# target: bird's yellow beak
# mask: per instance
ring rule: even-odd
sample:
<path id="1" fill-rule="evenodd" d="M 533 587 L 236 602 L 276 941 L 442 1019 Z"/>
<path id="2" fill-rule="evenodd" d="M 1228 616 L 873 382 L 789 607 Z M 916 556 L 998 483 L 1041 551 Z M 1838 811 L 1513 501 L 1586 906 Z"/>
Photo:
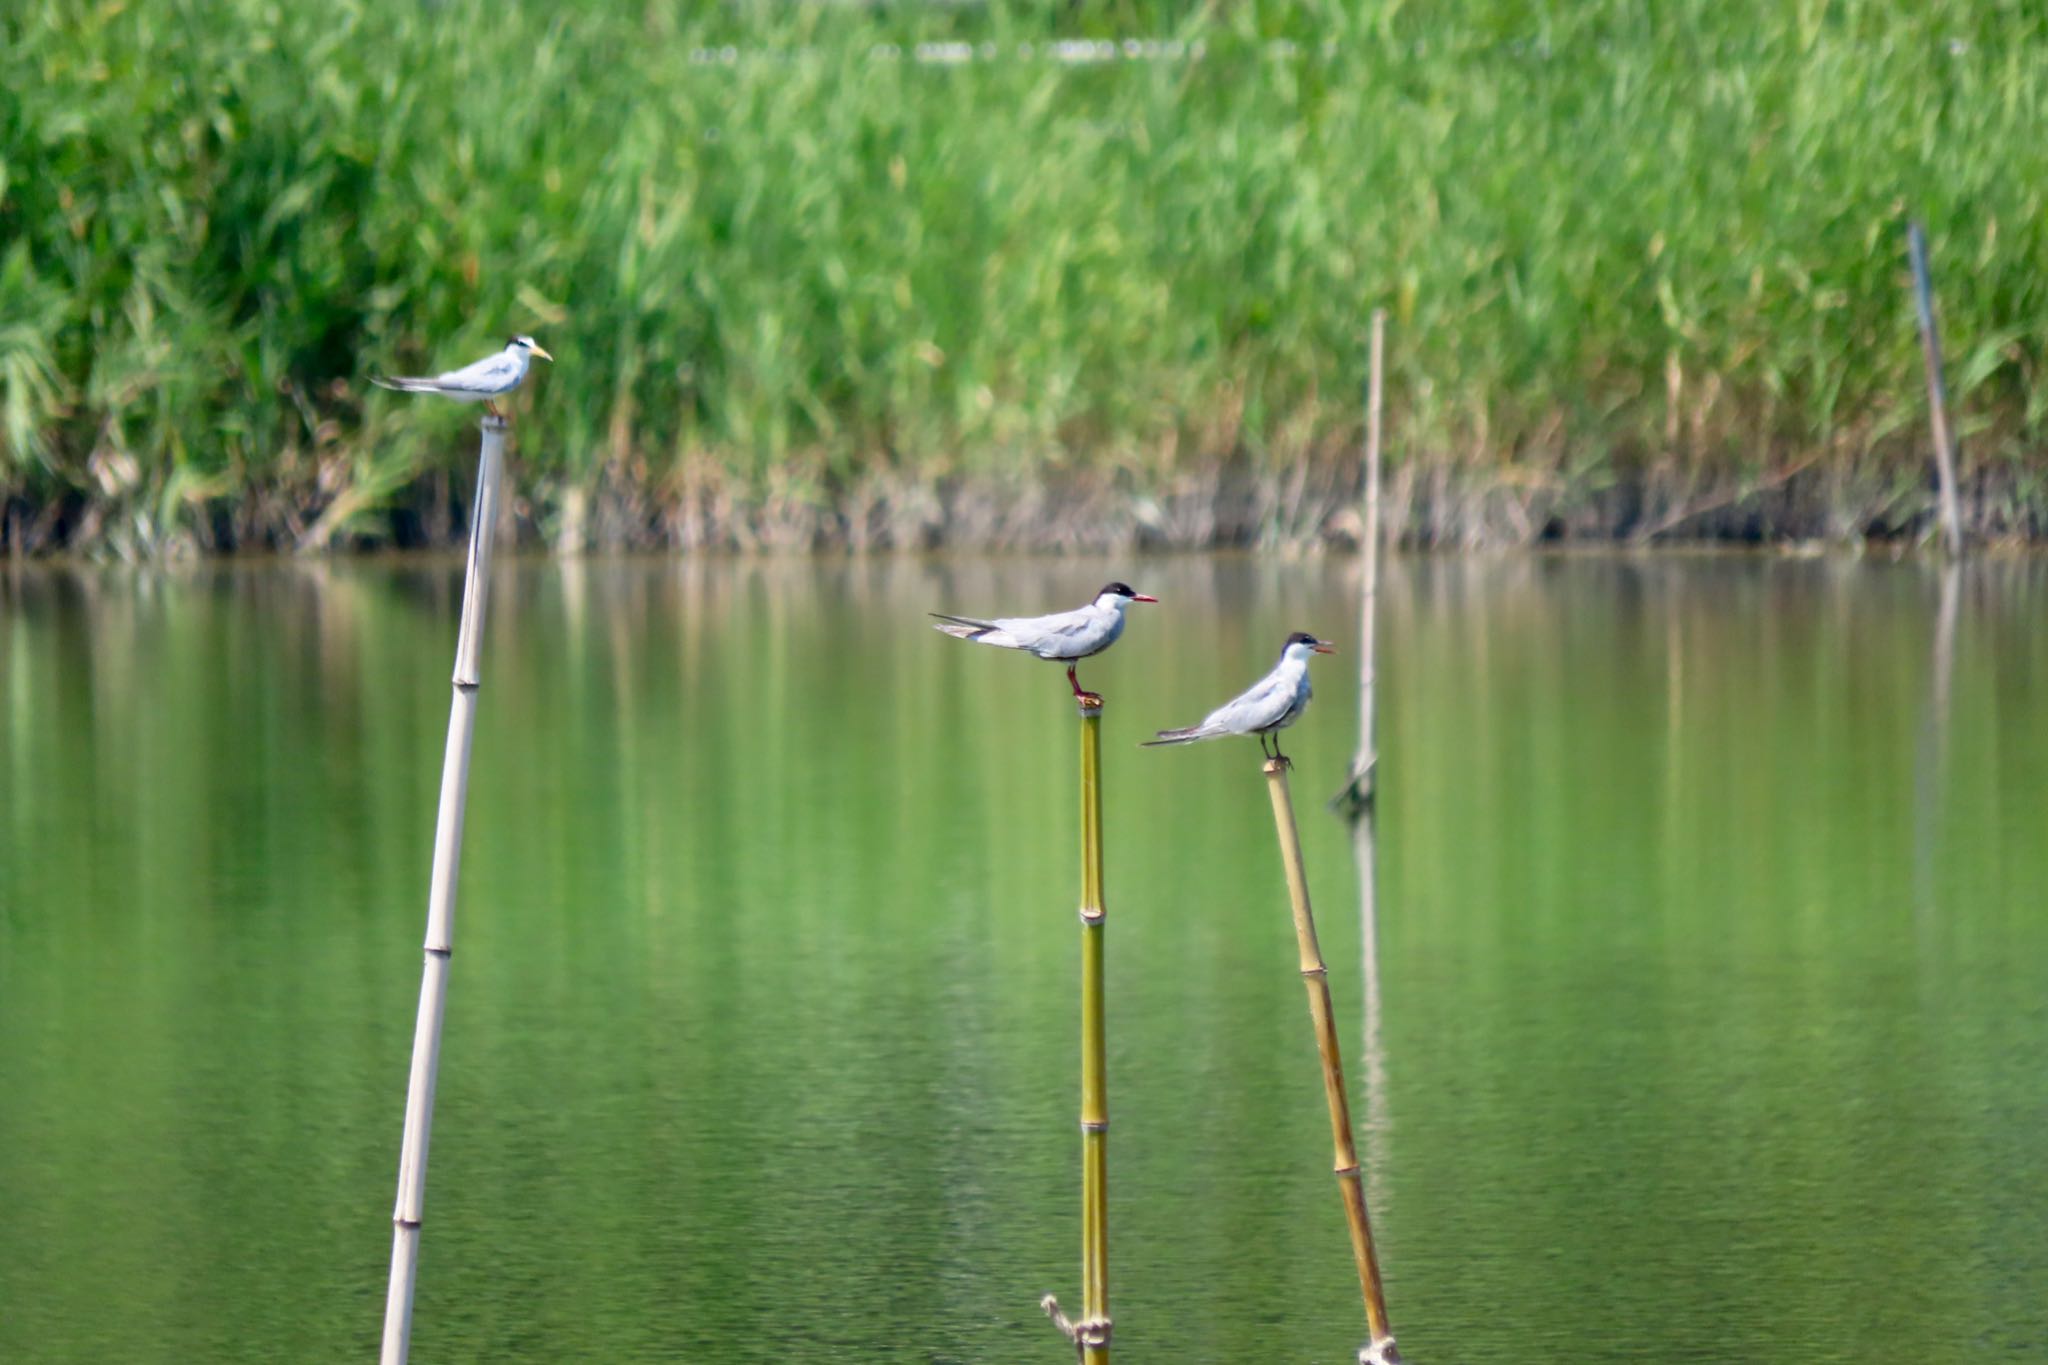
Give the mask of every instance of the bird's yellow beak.
<path id="1" fill-rule="evenodd" d="M 531 347 L 532 353 L 542 359 L 551 361 L 555 358 L 548 352 L 537 344 Z"/>

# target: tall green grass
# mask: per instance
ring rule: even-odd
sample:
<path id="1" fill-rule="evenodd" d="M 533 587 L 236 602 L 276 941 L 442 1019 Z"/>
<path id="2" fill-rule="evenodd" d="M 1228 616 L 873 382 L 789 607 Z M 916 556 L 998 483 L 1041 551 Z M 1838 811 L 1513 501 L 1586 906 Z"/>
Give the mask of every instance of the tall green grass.
<path id="1" fill-rule="evenodd" d="M 1231 459 L 1269 473 L 1347 453 L 1356 431 L 1364 320 L 1375 305 L 1393 310 L 1390 398 L 1396 453 L 1558 489 L 1563 508 L 1657 471 L 1738 483 L 1796 460 L 1919 495 L 1920 376 L 1899 240 L 1903 212 L 1927 218 L 1970 467 L 2021 499 L 2037 497 L 2048 346 L 2048 10 L 1998 0 L 1400 4 L 934 10 L 369 0 L 306 6 L 259 0 L 44 1 L 0 15 L 0 481 L 14 509 L 112 510 L 138 534 L 218 541 L 387 532 L 384 511 L 471 444 L 447 409 L 366 390 L 368 373 L 459 364 L 528 329 L 558 355 L 520 421 L 526 480 L 536 491 L 623 482 L 664 498 L 687 484 L 826 503 L 864 480 L 1055 479 L 1074 470 L 1145 486 Z M 1202 45 L 1202 58 L 1061 66 L 1042 57 L 1050 37 L 1129 33 Z M 876 43 L 990 43 L 998 59 L 943 67 L 874 57 Z"/>

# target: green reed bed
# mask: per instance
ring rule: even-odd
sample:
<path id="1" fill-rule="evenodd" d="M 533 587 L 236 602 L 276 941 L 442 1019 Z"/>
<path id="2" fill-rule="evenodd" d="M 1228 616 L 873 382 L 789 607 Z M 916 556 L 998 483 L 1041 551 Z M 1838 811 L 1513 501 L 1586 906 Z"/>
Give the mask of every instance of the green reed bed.
<path id="1" fill-rule="evenodd" d="M 989 485 L 1184 492 L 1222 468 L 1264 490 L 1252 519 L 1311 535 L 1354 489 L 1365 318 L 1389 308 L 1390 513 L 1415 534 L 1458 534 L 1452 485 L 1504 493 L 1522 530 L 1699 530 L 1701 503 L 1800 480 L 1824 529 L 1910 525 L 1925 512 L 1923 406 L 1899 232 L 1908 207 L 1927 217 L 1978 528 L 2032 528 L 2048 498 L 2037 471 L 2048 344 L 2048 18 L 2008 3 L 1718 4 L 1528 6 L 1503 0 L 1435 14 L 1404 6 L 876 10 L 365 1 L 328 7 L 194 0 L 162 4 L 33 4 L 0 18 L 0 522 L 9 543 L 305 543 L 429 535 L 454 528 L 435 493 L 466 450 L 466 422 L 366 392 L 369 371 L 459 363 L 526 329 L 562 358 L 520 416 L 518 479 L 528 524 L 548 535 L 593 491 L 610 500 L 619 536 L 673 537 L 678 507 L 812 509 L 814 531 L 850 499 Z M 1046 57 L 1051 39 L 1109 34 L 1185 46 L 1078 65 Z M 918 62 L 916 43 L 967 42 L 973 61 Z"/>

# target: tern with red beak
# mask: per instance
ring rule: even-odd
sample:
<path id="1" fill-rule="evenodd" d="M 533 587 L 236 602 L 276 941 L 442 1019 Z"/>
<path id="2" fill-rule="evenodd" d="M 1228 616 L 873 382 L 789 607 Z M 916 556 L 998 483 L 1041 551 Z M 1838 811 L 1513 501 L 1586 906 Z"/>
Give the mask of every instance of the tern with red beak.
<path id="1" fill-rule="evenodd" d="M 1100 700 L 1082 689 L 1076 677 L 1076 662 L 1107 650 L 1122 634 L 1127 606 L 1134 602 L 1156 603 L 1158 598 L 1138 593 L 1122 582 L 1112 582 L 1101 588 L 1091 603 L 1075 610 L 1028 618 L 1001 618 L 985 621 L 931 612 L 941 623 L 934 628 L 951 636 L 973 642 L 1028 652 L 1041 659 L 1066 663 L 1069 682 L 1075 698 Z"/>
<path id="2" fill-rule="evenodd" d="M 1280 752 L 1277 732 L 1296 722 L 1312 698 L 1307 666 L 1311 654 L 1334 653 L 1334 647 L 1302 631 L 1288 636 L 1280 661 L 1267 675 L 1242 694 L 1214 710 L 1198 726 L 1158 732 L 1158 739 L 1144 742 L 1147 746 L 1183 744 L 1230 735 L 1257 735 L 1269 758 L 1285 758 Z M 1272 736 L 1272 749 L 1267 749 L 1267 736 Z"/>

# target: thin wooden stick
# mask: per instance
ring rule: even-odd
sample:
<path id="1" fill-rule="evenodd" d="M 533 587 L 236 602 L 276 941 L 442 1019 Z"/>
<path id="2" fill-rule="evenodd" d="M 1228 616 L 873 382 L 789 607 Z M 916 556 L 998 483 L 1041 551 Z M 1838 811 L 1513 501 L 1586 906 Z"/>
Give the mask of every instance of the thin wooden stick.
<path id="1" fill-rule="evenodd" d="M 1939 516 L 1944 551 L 1952 558 L 1962 555 L 1964 545 L 1959 513 L 1955 457 L 1952 434 L 1947 414 L 1943 360 L 1933 302 L 1926 238 L 1921 224 L 1916 220 L 1908 222 L 1908 241 L 1917 313 L 1923 348 L 1939 489 Z"/>
<path id="2" fill-rule="evenodd" d="M 1318 944 L 1288 781 L 1289 761 L 1278 757 L 1264 765 L 1289 892 L 1299 951 L 1300 970 L 1307 993 L 1321 1060 L 1335 1153 L 1335 1166 L 1358 1273 L 1370 1338 L 1357 1354 L 1360 1365 L 1397 1365 L 1400 1359 L 1388 1319 L 1362 1184 L 1362 1173 L 1353 1136 L 1325 964 Z"/>
<path id="3" fill-rule="evenodd" d="M 1091 693 L 1080 698 L 1081 738 L 1082 892 L 1080 914 L 1082 934 L 1081 998 L 1082 1028 L 1081 1091 L 1083 1252 L 1083 1313 L 1078 1323 L 1065 1318 L 1052 1294 L 1042 1297 L 1041 1307 L 1075 1348 L 1077 1359 L 1087 1365 L 1108 1365 L 1112 1325 L 1108 1301 L 1108 1265 L 1106 1043 L 1104 992 L 1104 908 L 1102 862 L 1100 755 L 1101 698 Z"/>
<path id="4" fill-rule="evenodd" d="M 1359 739 L 1347 783 L 1330 804 L 1355 820 L 1373 803 L 1376 784 L 1375 684 L 1376 608 L 1380 530 L 1381 475 L 1381 435 L 1385 309 L 1376 309 L 1372 315 L 1367 403 L 1366 485 L 1363 538 Z"/>
<path id="5" fill-rule="evenodd" d="M 482 420 L 483 436 L 452 685 L 453 692 L 438 811 L 428 911 L 424 968 L 405 1115 L 394 1224 L 394 1239 L 381 1356 L 382 1365 L 403 1365 L 408 1358 L 429 1142 L 448 976 L 479 673 L 479 660 L 506 428 L 505 419 L 489 415 Z"/>

